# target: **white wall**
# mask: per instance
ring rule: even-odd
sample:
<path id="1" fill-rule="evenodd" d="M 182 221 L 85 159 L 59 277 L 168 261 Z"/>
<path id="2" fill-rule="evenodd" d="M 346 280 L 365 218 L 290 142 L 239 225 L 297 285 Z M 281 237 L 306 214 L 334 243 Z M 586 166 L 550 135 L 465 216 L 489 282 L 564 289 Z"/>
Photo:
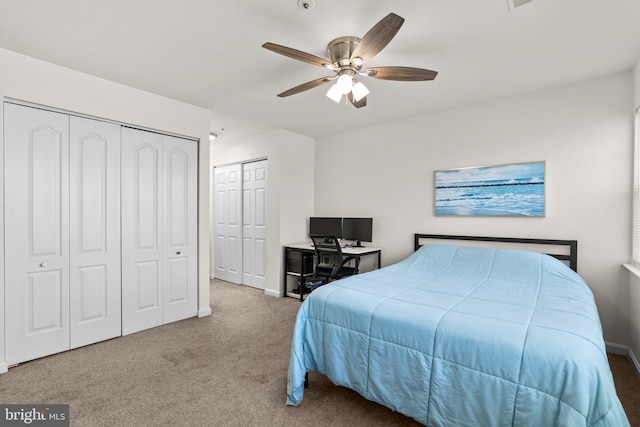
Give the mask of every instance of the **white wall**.
<path id="1" fill-rule="evenodd" d="M 640 59 L 639 59 L 633 71 L 634 89 L 634 109 L 636 109 L 640 107 Z"/>
<path id="2" fill-rule="evenodd" d="M 226 142 L 221 138 L 212 142 L 211 157 L 211 166 L 230 164 L 263 158 L 268 158 L 267 223 L 267 281 L 264 293 L 274 296 L 284 296 L 282 284 L 283 245 L 307 240 L 307 232 L 306 219 L 313 214 L 314 164 L 314 139 L 284 130 L 277 130 L 241 140 Z M 212 244 L 211 271 L 215 254 L 215 247 L 211 238 Z M 212 215 L 215 210 L 215 201 L 212 195 Z"/>
<path id="3" fill-rule="evenodd" d="M 571 239 L 579 240 L 579 271 L 593 289 L 607 341 L 627 345 L 629 337 L 628 280 L 621 264 L 629 260 L 631 243 L 632 120 L 631 107 L 633 96 L 632 73 L 626 72 L 578 84 L 455 109 L 318 139 L 316 145 L 315 215 L 372 216 L 374 220 L 374 246 L 382 247 L 382 264 L 386 265 L 404 258 L 413 250 L 413 232 L 430 233 Z M 545 218 L 434 217 L 434 170 L 495 165 L 532 161 L 546 161 L 546 214 Z"/>
<path id="4" fill-rule="evenodd" d="M 209 303 L 208 252 L 209 232 L 209 177 L 208 170 L 210 154 L 208 140 L 210 114 L 208 110 L 128 87 L 6 50 L 0 48 L 0 98 L 8 97 L 103 118 L 196 138 L 205 142 L 199 144 L 199 208 L 198 277 L 199 295 L 198 308 L 200 316 L 210 313 Z M 4 275 L 0 275 L 0 372 L 7 367 L 4 363 Z M 0 270 L 4 271 L 4 243 L 0 249 Z M 0 120 L 0 153 L 3 153 L 2 124 Z M 0 226 L 0 240 L 4 241 L 4 230 Z M 0 223 L 3 223 L 3 208 L 0 212 Z M 0 201 L 4 207 L 3 193 L 0 194 Z M 4 114 L 0 102 L 0 118 Z M 0 173 L 0 180 L 4 180 L 4 173 Z M 0 193 L 4 186 L 3 181 L 0 186 Z M 0 160 L 0 170 L 3 164 Z"/>
<path id="5" fill-rule="evenodd" d="M 640 375 L 640 270 L 634 269 L 629 273 L 630 281 L 629 299 L 630 325 L 629 355 L 633 362 L 634 363 L 637 374 Z"/>

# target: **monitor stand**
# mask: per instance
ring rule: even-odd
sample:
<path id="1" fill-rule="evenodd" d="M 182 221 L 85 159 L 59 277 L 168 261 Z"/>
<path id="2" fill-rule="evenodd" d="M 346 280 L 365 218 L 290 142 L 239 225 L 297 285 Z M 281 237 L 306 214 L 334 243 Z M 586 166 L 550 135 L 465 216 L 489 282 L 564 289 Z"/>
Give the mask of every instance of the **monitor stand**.
<path id="1" fill-rule="evenodd" d="M 359 241 L 358 239 L 355 244 L 351 246 L 354 247 L 358 247 L 356 248 L 364 247 L 361 243 L 360 239 Z"/>

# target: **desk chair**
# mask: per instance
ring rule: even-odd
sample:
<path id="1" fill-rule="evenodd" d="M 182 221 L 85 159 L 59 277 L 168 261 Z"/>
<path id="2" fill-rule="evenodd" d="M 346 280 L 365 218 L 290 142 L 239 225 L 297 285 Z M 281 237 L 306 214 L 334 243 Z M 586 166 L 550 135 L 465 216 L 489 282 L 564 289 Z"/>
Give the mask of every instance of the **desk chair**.
<path id="1" fill-rule="evenodd" d="M 327 281 L 336 280 L 351 275 L 358 274 L 358 270 L 360 261 L 360 257 L 356 255 L 350 255 L 344 256 L 338 238 L 334 236 L 318 235 L 309 235 L 313 242 L 315 251 L 314 268 L 314 272 L 315 276 L 327 278 Z M 346 264 L 353 260 L 354 266 L 347 266 Z"/>

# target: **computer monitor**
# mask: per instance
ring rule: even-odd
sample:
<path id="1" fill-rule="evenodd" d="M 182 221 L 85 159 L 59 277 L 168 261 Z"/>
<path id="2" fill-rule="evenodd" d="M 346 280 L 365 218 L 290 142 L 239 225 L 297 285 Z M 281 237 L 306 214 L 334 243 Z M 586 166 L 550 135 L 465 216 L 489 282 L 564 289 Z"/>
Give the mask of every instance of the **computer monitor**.
<path id="1" fill-rule="evenodd" d="M 351 240 L 356 241 L 355 246 L 360 247 L 362 241 L 368 242 L 372 242 L 372 218 L 343 218 L 342 227 L 342 238 L 346 240 Z"/>
<path id="2" fill-rule="evenodd" d="M 309 234 L 318 235 L 334 236 L 338 238 L 342 238 L 342 218 L 338 217 L 310 217 L 309 224 Z"/>

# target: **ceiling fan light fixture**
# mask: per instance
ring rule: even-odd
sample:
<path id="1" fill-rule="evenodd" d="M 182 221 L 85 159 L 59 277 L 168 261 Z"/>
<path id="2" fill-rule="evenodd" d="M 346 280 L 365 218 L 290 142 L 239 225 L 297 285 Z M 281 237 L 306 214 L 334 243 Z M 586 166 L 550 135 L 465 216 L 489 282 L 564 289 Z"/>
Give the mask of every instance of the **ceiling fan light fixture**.
<path id="1" fill-rule="evenodd" d="M 339 103 L 341 99 L 343 94 L 340 89 L 336 83 L 331 86 L 327 93 L 327 97 L 334 101 L 334 102 Z"/>
<path id="2" fill-rule="evenodd" d="M 357 102 L 359 101 L 367 95 L 369 94 L 369 90 L 362 82 L 358 82 L 353 86 L 352 90 L 352 94 L 355 101 Z"/>
<path id="3" fill-rule="evenodd" d="M 340 91 L 341 94 L 345 95 L 352 91 L 353 83 L 353 79 L 351 75 L 345 74 L 341 74 L 343 75 L 340 75 L 335 85 Z"/>

